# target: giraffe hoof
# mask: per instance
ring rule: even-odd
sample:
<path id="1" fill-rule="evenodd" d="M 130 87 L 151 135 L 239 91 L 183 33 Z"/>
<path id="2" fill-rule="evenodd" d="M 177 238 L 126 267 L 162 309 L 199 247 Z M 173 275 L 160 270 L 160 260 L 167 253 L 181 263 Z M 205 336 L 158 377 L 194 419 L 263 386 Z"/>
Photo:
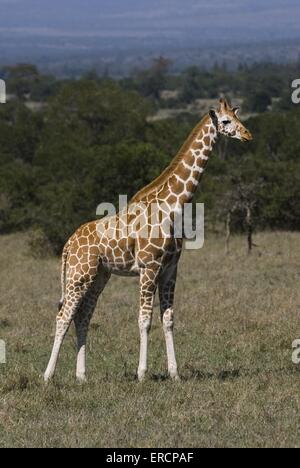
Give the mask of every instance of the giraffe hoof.
<path id="1" fill-rule="evenodd" d="M 47 384 L 49 384 L 51 382 L 52 378 L 52 376 L 47 374 L 48 373 L 45 373 L 43 379 L 44 379 L 44 383 Z"/>
<path id="2" fill-rule="evenodd" d="M 172 381 L 176 382 L 180 382 L 181 380 L 180 376 L 176 373 L 177 374 L 170 374 L 170 377 Z"/>
<path id="3" fill-rule="evenodd" d="M 76 378 L 78 383 L 81 384 L 85 384 L 87 381 L 87 379 L 85 375 L 77 375 Z"/>
<path id="4" fill-rule="evenodd" d="M 146 371 L 140 371 L 139 373 L 138 371 L 137 377 L 139 382 L 143 382 L 145 380 L 146 376 Z"/>

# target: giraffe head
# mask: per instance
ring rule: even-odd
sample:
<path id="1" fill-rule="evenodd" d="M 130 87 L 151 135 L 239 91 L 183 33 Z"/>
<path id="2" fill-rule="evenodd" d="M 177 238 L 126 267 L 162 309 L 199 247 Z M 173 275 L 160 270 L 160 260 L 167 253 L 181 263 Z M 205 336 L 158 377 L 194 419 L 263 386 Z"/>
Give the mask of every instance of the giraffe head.
<path id="1" fill-rule="evenodd" d="M 220 104 L 218 110 L 211 109 L 209 114 L 213 122 L 217 129 L 218 133 L 232 138 L 238 139 L 242 141 L 251 141 L 253 138 L 251 134 L 247 128 L 243 125 L 238 116 L 239 107 L 231 108 L 226 99 L 220 99 Z"/>

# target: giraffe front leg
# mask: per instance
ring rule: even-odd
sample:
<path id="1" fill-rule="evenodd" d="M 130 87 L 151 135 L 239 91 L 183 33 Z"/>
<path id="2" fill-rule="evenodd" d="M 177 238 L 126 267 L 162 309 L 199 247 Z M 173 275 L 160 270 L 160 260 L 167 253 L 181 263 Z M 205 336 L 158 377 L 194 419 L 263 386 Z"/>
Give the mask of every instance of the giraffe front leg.
<path id="1" fill-rule="evenodd" d="M 174 325 L 174 311 L 173 307 L 177 273 L 177 266 L 172 272 L 167 275 L 163 276 L 160 281 L 159 288 L 160 301 L 161 313 L 161 319 L 166 343 L 166 347 L 168 363 L 168 372 L 171 378 L 175 380 L 179 380 L 178 370 L 176 358 L 175 353 L 173 333 Z"/>
<path id="2" fill-rule="evenodd" d="M 148 338 L 151 327 L 152 316 L 152 312 L 148 314 L 140 310 L 139 324 L 140 334 L 140 354 L 138 370 L 138 380 L 140 381 L 144 380 L 147 370 L 147 362 L 148 342 Z"/>
<path id="3" fill-rule="evenodd" d="M 141 282 L 140 305 L 139 323 L 140 335 L 140 356 L 138 370 L 138 380 L 141 381 L 144 379 L 147 371 L 147 362 L 148 340 L 149 333 L 151 328 L 153 309 L 154 300 L 157 284 L 157 274 L 155 269 L 145 269 L 141 275 Z"/>

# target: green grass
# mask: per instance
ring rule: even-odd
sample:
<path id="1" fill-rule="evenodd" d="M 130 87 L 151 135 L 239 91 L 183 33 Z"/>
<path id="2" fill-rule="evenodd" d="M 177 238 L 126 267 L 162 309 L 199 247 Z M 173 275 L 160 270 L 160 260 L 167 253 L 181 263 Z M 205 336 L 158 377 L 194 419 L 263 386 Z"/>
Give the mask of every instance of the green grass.
<path id="1" fill-rule="evenodd" d="M 238 237 L 232 241 L 232 254 L 226 258 L 222 238 L 209 239 L 202 250 L 185 252 L 181 263 L 177 292 L 175 341 L 182 381 L 176 384 L 166 379 L 166 360 L 164 342 L 156 305 L 149 349 L 149 376 L 145 382 L 139 383 L 134 379 L 138 358 L 139 336 L 137 324 L 138 308 L 138 287 L 136 279 L 113 277 L 101 299 L 94 317 L 89 337 L 88 364 L 88 383 L 82 387 L 75 382 L 75 342 L 73 327 L 64 345 L 55 381 L 47 387 L 43 384 L 42 377 L 51 351 L 57 302 L 60 296 L 59 275 L 60 262 L 55 259 L 35 260 L 26 254 L 26 235 L 0 236 L 0 339 L 7 341 L 8 365 L 0 365 L 0 447 L 178 447 L 299 446 L 300 366 L 295 366 L 291 360 L 293 339 L 300 338 L 300 261 L 300 234 L 274 233 L 255 236 L 259 247 L 251 257 L 247 257 L 245 240 Z"/>

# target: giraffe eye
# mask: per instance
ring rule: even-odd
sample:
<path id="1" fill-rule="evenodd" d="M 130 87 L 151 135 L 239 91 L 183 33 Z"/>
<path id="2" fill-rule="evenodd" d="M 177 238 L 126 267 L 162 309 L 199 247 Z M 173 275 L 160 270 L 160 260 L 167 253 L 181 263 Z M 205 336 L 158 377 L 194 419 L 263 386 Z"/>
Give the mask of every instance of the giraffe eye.
<path id="1" fill-rule="evenodd" d="M 223 125 L 227 126 L 228 125 L 232 122 L 229 120 L 225 120 L 221 122 L 223 123 Z"/>

